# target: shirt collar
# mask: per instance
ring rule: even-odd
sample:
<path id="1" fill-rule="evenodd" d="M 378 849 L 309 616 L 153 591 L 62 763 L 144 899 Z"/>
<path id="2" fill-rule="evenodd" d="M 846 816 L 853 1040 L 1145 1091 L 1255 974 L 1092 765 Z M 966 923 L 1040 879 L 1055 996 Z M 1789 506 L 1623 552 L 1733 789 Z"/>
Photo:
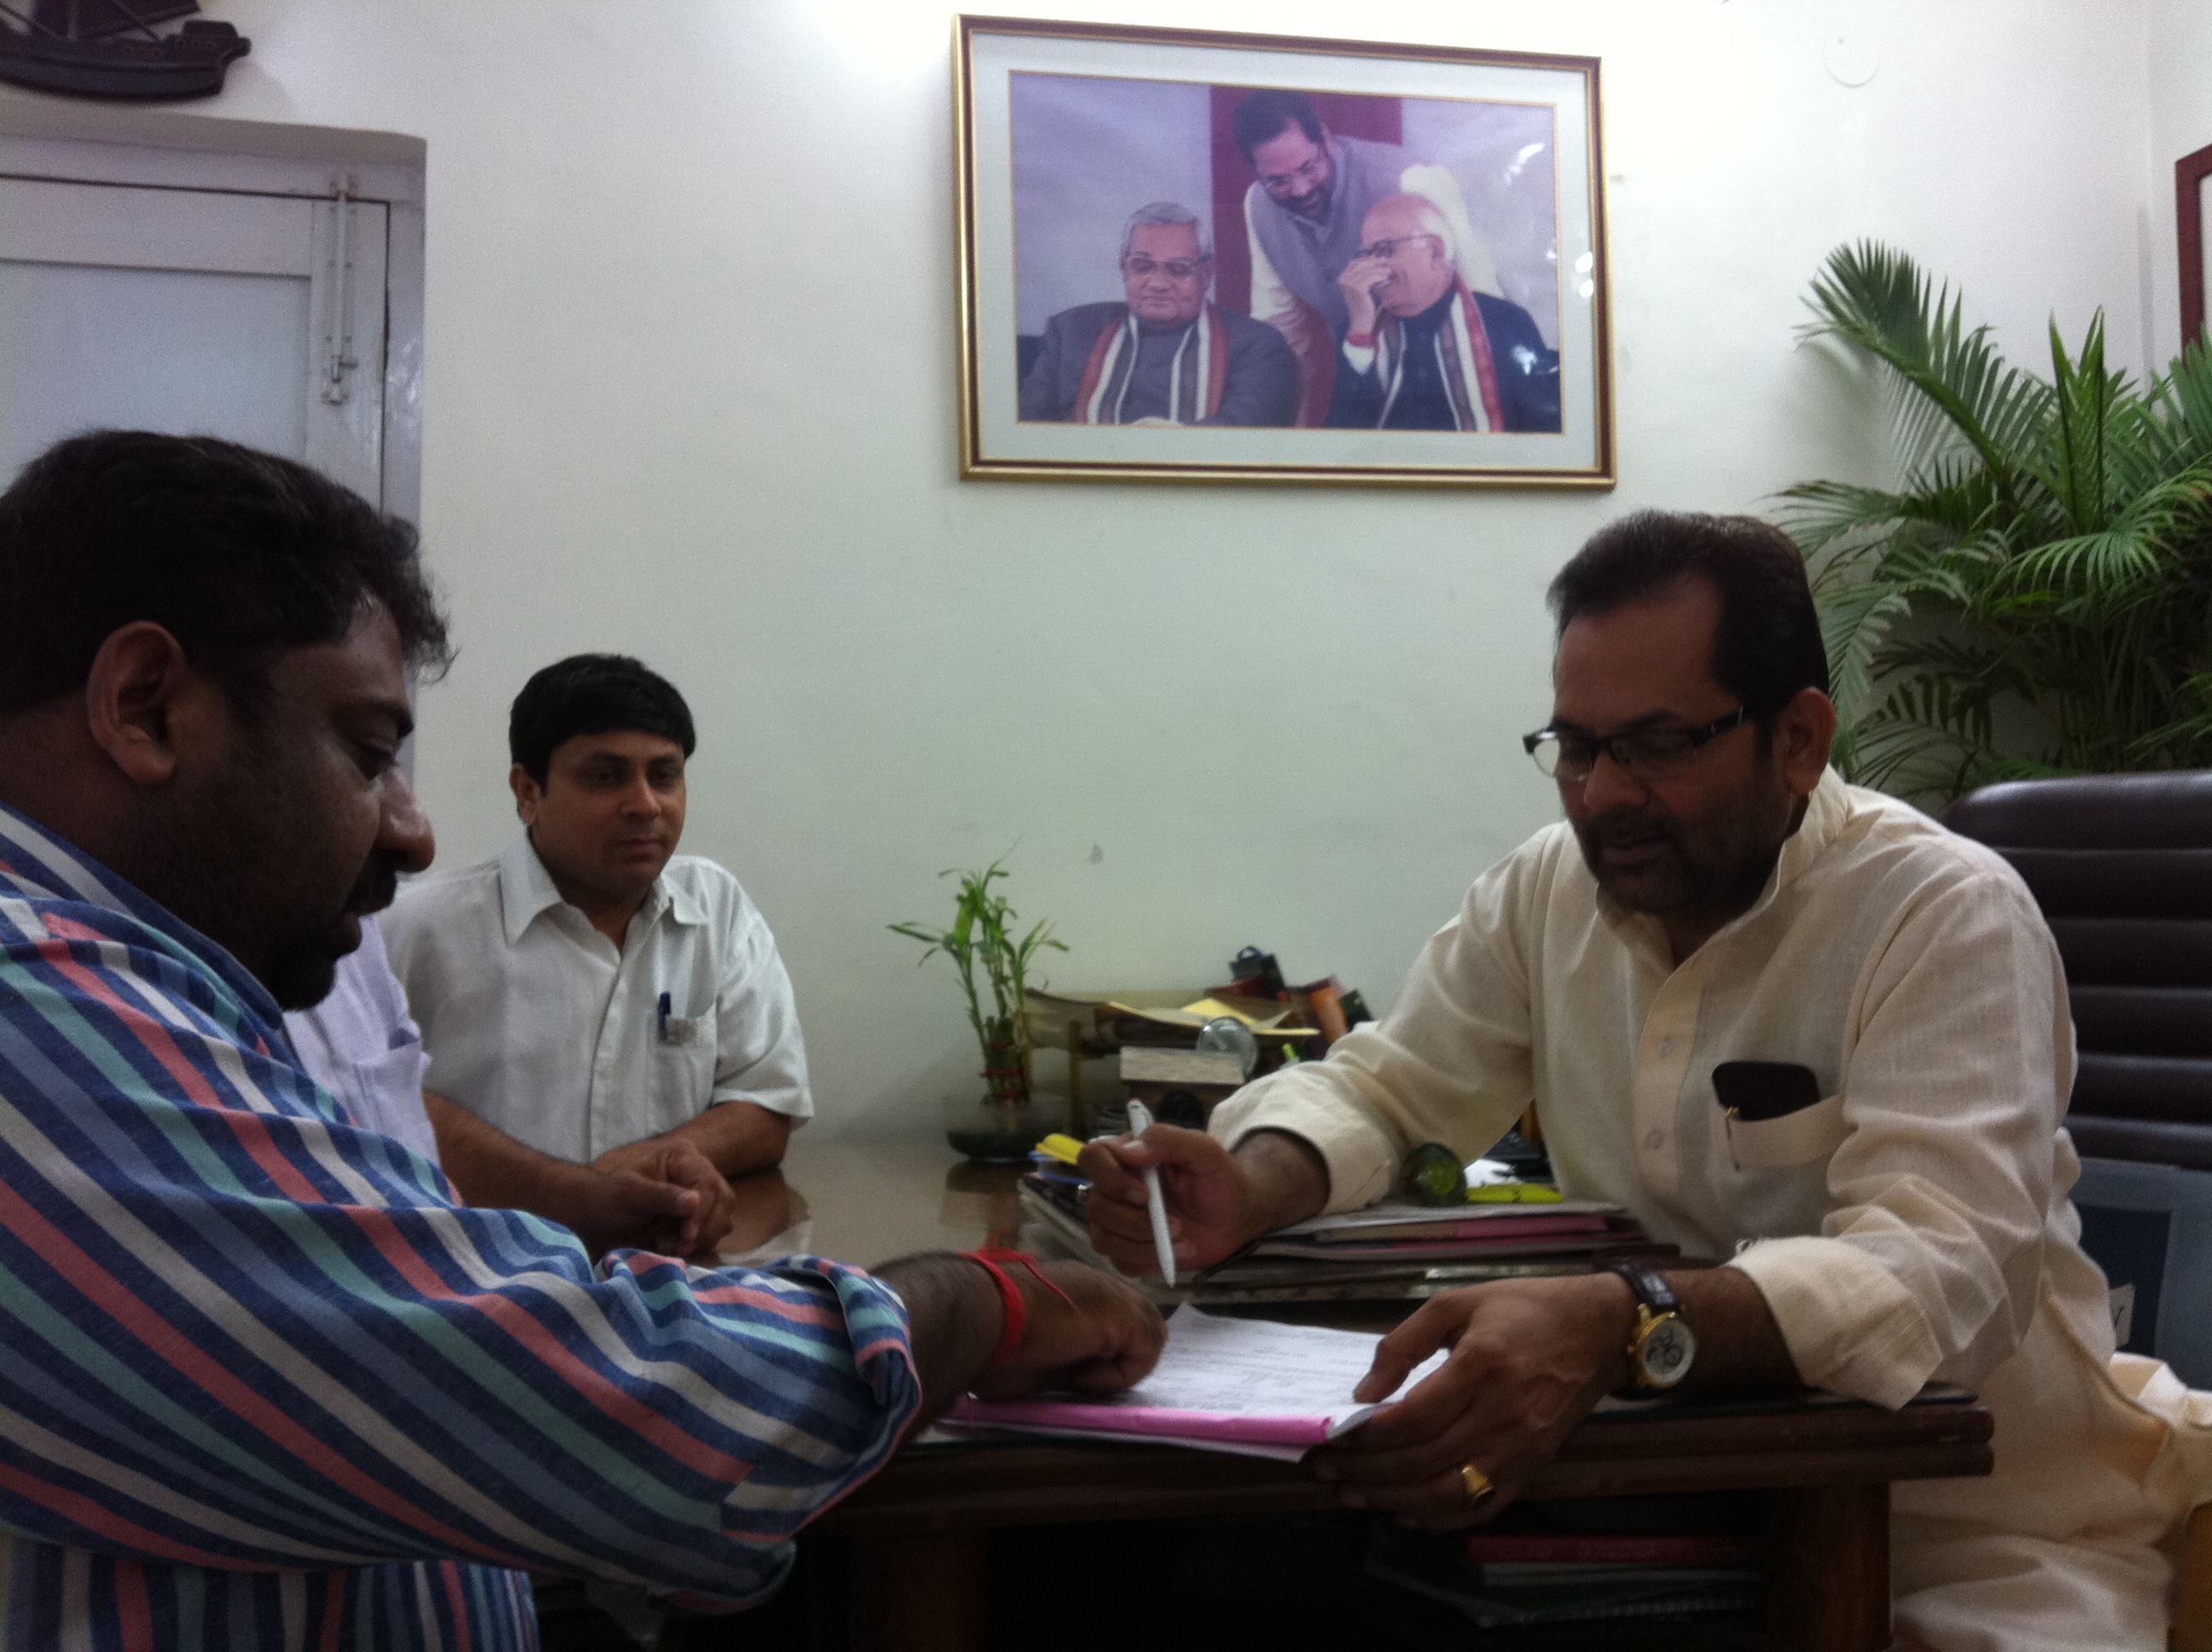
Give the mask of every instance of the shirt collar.
<path id="1" fill-rule="evenodd" d="M 498 859 L 503 921 L 508 944 L 516 944 L 536 917 L 565 902 L 525 831 L 509 841 Z M 642 909 L 651 920 L 664 909 L 677 923 L 696 926 L 707 922 L 707 913 L 690 891 L 670 879 L 665 871 L 656 880 Z"/>
<path id="2" fill-rule="evenodd" d="M 1796 880 L 1836 841 L 1852 811 L 1849 786 L 1834 768 L 1825 768 L 1815 789 L 1808 799 L 1805 812 L 1796 832 L 1785 841 L 1775 871 L 1753 912 L 1771 900 L 1780 890 Z"/>
<path id="3" fill-rule="evenodd" d="M 515 944 L 538 914 L 562 904 L 563 898 L 537 853 L 526 829 L 510 841 L 499 857 L 500 884 L 505 932 L 509 945 Z"/>
<path id="4" fill-rule="evenodd" d="M 185 965 L 212 971 L 265 1023 L 258 1029 L 272 1048 L 289 1048 L 279 1008 L 264 987 L 227 951 L 70 842 L 0 803 L 0 891 L 9 889 L 27 898 L 89 905 L 131 918 L 152 932 L 162 948 Z"/>

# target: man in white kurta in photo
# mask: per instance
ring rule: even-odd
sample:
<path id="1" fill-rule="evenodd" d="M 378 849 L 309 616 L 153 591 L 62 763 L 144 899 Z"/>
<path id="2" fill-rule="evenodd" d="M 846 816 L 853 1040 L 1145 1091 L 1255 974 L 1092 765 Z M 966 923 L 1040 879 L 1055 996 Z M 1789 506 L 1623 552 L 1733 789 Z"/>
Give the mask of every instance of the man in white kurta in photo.
<path id="1" fill-rule="evenodd" d="M 696 742 L 687 707 L 667 682 L 623 656 L 581 655 L 545 668 L 526 683 L 511 716 L 512 785 L 526 829 L 494 859 L 404 889 L 384 924 L 390 952 L 431 1058 L 427 1085 L 538 1151 L 605 1169 L 625 1169 L 674 1138 L 696 1147 L 728 1177 L 778 1163 L 792 1126 L 811 1114 L 805 1052 L 790 981 L 766 922 L 735 878 L 713 861 L 675 853 L 684 822 L 684 765 Z"/>
<path id="2" fill-rule="evenodd" d="M 1388 1017 L 1223 1102 L 1205 1134 L 1156 1126 L 1141 1144 L 1091 1146 L 1092 1231 L 1125 1267 L 1143 1268 L 1150 1247 L 1138 1167 L 1162 1167 L 1180 1262 L 1202 1266 L 1273 1225 L 1374 1201 L 1411 1147 L 1433 1139 L 1474 1157 L 1534 1102 L 1563 1193 L 1622 1204 L 1655 1236 L 1723 1267 L 1504 1282 L 1434 1297 L 1382 1345 L 1370 1399 L 1436 1348 L 1446 1364 L 1316 1468 L 1352 1503 L 1435 1526 L 1490 1518 L 1607 1392 L 1709 1394 L 1817 1386 L 1894 1408 L 1933 1381 L 1975 1389 L 1995 1418 L 1993 1475 L 1895 1486 L 1892 1576 L 1902 1643 L 1949 1652 L 2165 1646 L 2178 1524 L 2208 1487 L 2207 1404 L 2155 1362 L 2115 1355 L 2103 1278 L 2079 1247 L 2075 1155 L 2062 1122 L 2074 1072 L 2073 1040 L 2060 959 L 2029 892 L 2002 859 L 1893 799 L 1846 785 L 1827 765 L 1835 723 L 1810 591 L 1790 542 L 1755 520 L 1639 514 L 1600 532 L 1552 588 L 1561 623 L 1553 721 L 1528 744 L 1559 783 L 1566 816 L 1485 874 L 1417 961 Z M 1723 1108 L 1717 1066 L 1755 1061 L 1771 1106 Z"/>

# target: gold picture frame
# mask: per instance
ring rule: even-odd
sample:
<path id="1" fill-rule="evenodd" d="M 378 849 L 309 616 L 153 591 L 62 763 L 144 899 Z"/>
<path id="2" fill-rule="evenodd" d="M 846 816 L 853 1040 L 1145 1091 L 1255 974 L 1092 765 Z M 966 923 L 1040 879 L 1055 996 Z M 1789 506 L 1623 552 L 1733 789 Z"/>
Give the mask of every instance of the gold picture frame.
<path id="1" fill-rule="evenodd" d="M 1599 64 L 1595 58 L 962 15 L 956 20 L 955 88 L 962 471 L 963 478 L 1609 489 L 1616 476 Z"/>

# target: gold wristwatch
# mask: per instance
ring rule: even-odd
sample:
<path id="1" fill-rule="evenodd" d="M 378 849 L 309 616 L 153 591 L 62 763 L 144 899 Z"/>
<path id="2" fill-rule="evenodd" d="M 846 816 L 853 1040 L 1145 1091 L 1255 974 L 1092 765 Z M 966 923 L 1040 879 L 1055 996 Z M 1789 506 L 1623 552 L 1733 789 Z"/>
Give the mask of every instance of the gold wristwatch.
<path id="1" fill-rule="evenodd" d="M 1632 1373 L 1631 1394 L 1649 1394 L 1672 1389 L 1687 1375 L 1696 1354 L 1696 1339 L 1682 1314 L 1681 1304 L 1662 1273 L 1649 1266 L 1626 1262 L 1608 1264 L 1608 1270 L 1624 1279 L 1637 1299 L 1638 1323 L 1626 1350 Z"/>

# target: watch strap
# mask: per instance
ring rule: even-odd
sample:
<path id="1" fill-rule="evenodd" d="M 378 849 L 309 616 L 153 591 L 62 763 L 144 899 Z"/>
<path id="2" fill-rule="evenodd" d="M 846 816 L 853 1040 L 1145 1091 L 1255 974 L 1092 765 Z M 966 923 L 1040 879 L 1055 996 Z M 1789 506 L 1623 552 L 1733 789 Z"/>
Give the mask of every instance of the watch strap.
<path id="1" fill-rule="evenodd" d="M 1607 1270 L 1623 1278 L 1637 1299 L 1656 1315 L 1681 1312 L 1680 1302 L 1660 1271 L 1645 1265 L 1632 1261 L 1615 1261 L 1606 1264 Z"/>

